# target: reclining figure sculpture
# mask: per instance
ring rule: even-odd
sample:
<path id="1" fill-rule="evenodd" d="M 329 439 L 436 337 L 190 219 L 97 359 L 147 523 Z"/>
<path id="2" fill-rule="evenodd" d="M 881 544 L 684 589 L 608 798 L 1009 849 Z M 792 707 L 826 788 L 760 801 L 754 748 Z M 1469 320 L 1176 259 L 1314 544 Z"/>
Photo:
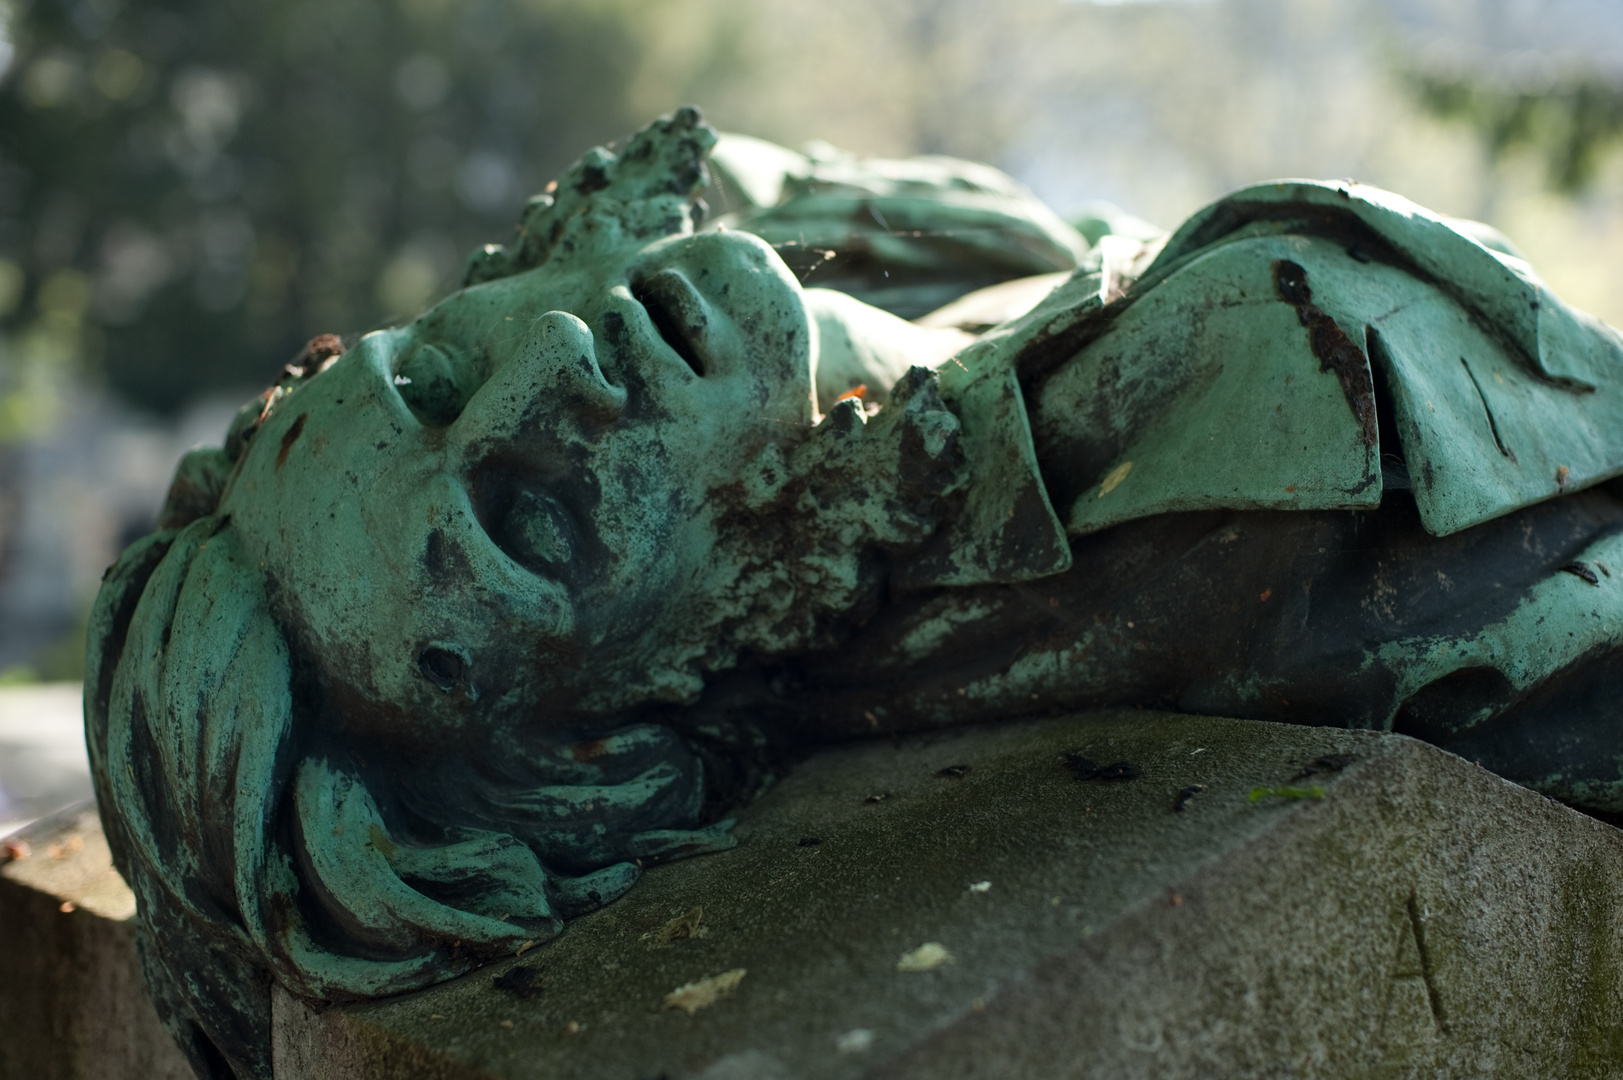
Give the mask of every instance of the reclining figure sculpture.
<path id="1" fill-rule="evenodd" d="M 698 199 L 715 134 L 688 108 L 653 123 L 616 154 L 595 149 L 525 209 L 515 244 L 475 254 L 464 287 L 408 325 L 367 335 L 351 349 L 317 338 L 276 386 L 241 412 L 221 449 L 193 451 L 181 464 L 157 531 L 128 548 L 107 575 L 93 618 L 85 706 L 96 788 L 117 864 L 138 895 L 142 964 L 162 1016 L 202 1076 L 270 1078 L 270 980 L 309 1000 L 359 999 L 421 987 L 560 932 L 562 920 L 614 900 L 650 862 L 728 846 L 726 810 L 759 791 L 797 746 L 1109 704 L 1409 732 L 1594 813 L 1623 812 L 1618 651 L 1623 644 L 1623 497 L 1605 482 L 1623 470 L 1623 337 L 1553 297 L 1500 236 L 1360 185 L 1283 182 L 1237 191 L 1158 240 L 1111 234 L 1090 245 L 1001 173 L 960 162 L 816 160 L 748 140 L 723 140 L 715 160 L 732 214 L 705 228 Z"/>

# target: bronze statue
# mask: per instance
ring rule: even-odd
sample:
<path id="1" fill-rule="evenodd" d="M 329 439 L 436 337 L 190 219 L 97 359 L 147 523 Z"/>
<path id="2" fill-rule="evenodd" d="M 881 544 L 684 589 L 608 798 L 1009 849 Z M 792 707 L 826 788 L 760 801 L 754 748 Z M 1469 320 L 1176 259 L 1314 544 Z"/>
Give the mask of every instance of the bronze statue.
<path id="1" fill-rule="evenodd" d="M 222 449 L 194 451 L 181 465 L 158 531 L 129 548 L 107 575 L 93 618 L 85 706 L 95 779 L 110 842 L 139 899 L 143 964 L 162 1015 L 203 1076 L 269 1078 L 269 979 L 308 999 L 345 1000 L 421 987 L 560 932 L 563 920 L 623 894 L 646 863 L 729 846 L 727 809 L 759 791 L 795 748 L 830 740 L 1111 704 L 1411 732 L 1591 811 L 1623 811 L 1612 702 L 1623 623 L 1623 503 L 1605 482 L 1623 468 L 1623 338 L 1551 296 L 1502 238 L 1359 185 L 1289 182 L 1238 191 L 1159 240 L 1109 235 L 1093 246 L 1003 175 L 969 163 L 818 161 L 742 140 L 718 151 L 731 214 L 705 228 L 698 199 L 715 133 L 683 109 L 611 152 L 595 149 L 525 210 L 515 244 L 475 255 L 464 287 L 407 326 L 366 335 L 352 350 L 319 338 L 235 422 Z"/>

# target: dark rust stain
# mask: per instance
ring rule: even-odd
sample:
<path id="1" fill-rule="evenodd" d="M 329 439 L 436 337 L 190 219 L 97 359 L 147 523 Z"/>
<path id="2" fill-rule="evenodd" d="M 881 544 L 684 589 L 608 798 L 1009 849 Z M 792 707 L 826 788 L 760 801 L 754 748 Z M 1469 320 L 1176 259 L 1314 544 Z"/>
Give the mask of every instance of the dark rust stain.
<path id="1" fill-rule="evenodd" d="M 1342 771 L 1356 759 L 1355 755 L 1340 753 L 1320 756 L 1305 766 L 1292 778 L 1292 783 L 1318 774 Z"/>
<path id="2" fill-rule="evenodd" d="M 493 978 L 493 984 L 497 989 L 505 991 L 526 999 L 538 996 L 545 990 L 541 968 L 524 965 L 516 965 L 500 975 Z"/>
<path id="3" fill-rule="evenodd" d="M 1576 560 L 1560 567 L 1561 571 L 1572 574 L 1593 585 L 1599 585 L 1599 578 L 1595 571 L 1586 562 Z"/>
<path id="4" fill-rule="evenodd" d="M 281 439 L 280 447 L 276 459 L 275 470 L 278 470 L 284 465 L 292 446 L 301 435 L 305 425 L 307 414 L 301 414 L 292 423 Z"/>
<path id="5" fill-rule="evenodd" d="M 608 751 L 607 740 L 599 738 L 573 744 L 570 748 L 570 755 L 576 761 L 582 763 L 588 763 L 605 755 Z"/>
<path id="6" fill-rule="evenodd" d="M 430 531 L 426 541 L 422 562 L 430 585 L 437 589 L 464 584 L 473 579 L 473 570 L 465 553 L 455 542 L 447 538 L 443 530 L 436 528 Z"/>
<path id="7" fill-rule="evenodd" d="M 1194 784 L 1182 789 L 1175 800 L 1173 807 L 1174 812 L 1183 812 L 1187 810 L 1190 800 L 1205 790 L 1204 785 Z"/>
<path id="8" fill-rule="evenodd" d="M 1093 761 L 1077 750 L 1063 755 L 1064 762 L 1073 772 L 1077 781 L 1103 780 L 1108 781 L 1137 779 L 1141 774 L 1139 767 L 1129 761 L 1120 761 L 1106 765 L 1101 765 Z"/>
<path id="9" fill-rule="evenodd" d="M 1307 282 L 1305 269 L 1291 260 L 1279 260 L 1274 263 L 1275 288 L 1280 299 L 1296 308 L 1299 320 L 1308 331 L 1310 347 L 1320 363 L 1322 371 L 1333 371 L 1337 376 L 1354 415 L 1361 429 L 1366 447 L 1374 447 L 1379 439 L 1374 392 L 1367 358 L 1332 318 L 1312 303 L 1312 294 Z"/>

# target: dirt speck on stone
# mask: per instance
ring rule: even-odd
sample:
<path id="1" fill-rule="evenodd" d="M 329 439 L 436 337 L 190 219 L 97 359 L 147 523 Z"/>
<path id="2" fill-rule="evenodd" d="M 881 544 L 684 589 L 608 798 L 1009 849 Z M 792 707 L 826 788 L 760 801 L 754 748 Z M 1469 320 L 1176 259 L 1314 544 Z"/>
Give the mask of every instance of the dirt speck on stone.
<path id="1" fill-rule="evenodd" d="M 493 979 L 493 985 L 498 989 L 515 994 L 522 998 L 531 998 L 540 995 L 544 988 L 541 968 L 524 965 L 516 965 Z"/>

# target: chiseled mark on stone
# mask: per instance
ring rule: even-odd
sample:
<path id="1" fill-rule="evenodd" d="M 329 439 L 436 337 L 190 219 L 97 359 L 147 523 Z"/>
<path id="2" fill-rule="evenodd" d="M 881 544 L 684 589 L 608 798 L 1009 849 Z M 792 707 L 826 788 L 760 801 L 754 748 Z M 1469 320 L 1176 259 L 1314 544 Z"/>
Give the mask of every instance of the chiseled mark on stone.
<path id="1" fill-rule="evenodd" d="M 1513 451 L 1504 443 L 1492 410 L 1482 389 L 1481 384 L 1466 358 L 1462 356 L 1460 360 L 1469 380 L 1476 391 L 1488 425 L 1491 436 L 1499 452 L 1513 464 L 1519 464 Z M 1495 373 L 1495 377 L 1503 384 L 1503 379 Z"/>
<path id="2" fill-rule="evenodd" d="M 1399 938 L 1380 1029 L 1380 1043 L 1388 1059 L 1403 1058 L 1416 1051 L 1431 1047 L 1439 1036 L 1448 1033 L 1448 1025 L 1437 985 L 1432 959 L 1426 945 L 1425 927 L 1416 891 L 1411 891 L 1398 918 Z"/>
<path id="3" fill-rule="evenodd" d="M 680 1008 L 690 1016 L 714 1003 L 721 997 L 734 991 L 746 974 L 746 969 L 739 968 L 685 984 L 664 996 L 663 1007 L 667 1009 Z"/>
<path id="4" fill-rule="evenodd" d="M 1411 890 L 1406 906 L 1410 930 L 1420 959 L 1421 973 L 1427 994 L 1427 1001 L 1438 1030 L 1446 1034 L 1449 1027 L 1438 988 L 1434 962 L 1427 944 L 1425 923 L 1423 919 L 1416 891 Z"/>
<path id="5" fill-rule="evenodd" d="M 895 966 L 899 972 L 924 972 L 933 970 L 954 959 L 946 947 L 937 942 L 926 942 L 916 949 L 901 956 Z"/>

